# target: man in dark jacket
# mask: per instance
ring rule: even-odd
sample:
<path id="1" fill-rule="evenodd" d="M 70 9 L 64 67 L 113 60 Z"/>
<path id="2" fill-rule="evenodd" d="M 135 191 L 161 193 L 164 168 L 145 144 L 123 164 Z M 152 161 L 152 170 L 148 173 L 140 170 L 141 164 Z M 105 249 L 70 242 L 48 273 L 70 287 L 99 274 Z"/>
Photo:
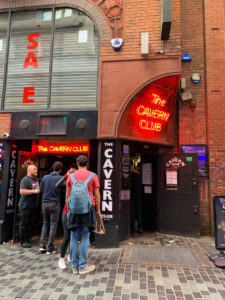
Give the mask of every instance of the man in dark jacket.
<path id="1" fill-rule="evenodd" d="M 49 174 L 44 176 L 41 182 L 40 187 L 42 194 L 42 202 L 43 224 L 40 242 L 40 252 L 44 252 L 47 250 L 47 254 L 51 254 L 56 252 L 54 248 L 54 242 L 57 229 L 60 212 L 61 192 L 61 188 L 56 187 L 56 183 L 64 176 L 59 175 L 63 169 L 63 165 L 60 161 L 55 161 L 52 167 L 53 172 Z M 48 250 L 46 248 L 47 238 L 48 240 Z M 48 230 L 49 232 L 49 238 L 48 235 Z"/>
<path id="2" fill-rule="evenodd" d="M 38 195 L 40 193 L 39 184 L 37 178 L 36 179 L 37 173 L 37 168 L 34 164 L 27 166 L 27 175 L 21 180 L 20 185 L 20 193 L 21 197 L 18 205 L 20 213 L 20 223 L 19 227 L 21 246 L 24 248 L 30 248 L 31 246 L 30 237 L 31 239 L 31 231 L 34 224 L 35 217 L 39 202 Z"/>

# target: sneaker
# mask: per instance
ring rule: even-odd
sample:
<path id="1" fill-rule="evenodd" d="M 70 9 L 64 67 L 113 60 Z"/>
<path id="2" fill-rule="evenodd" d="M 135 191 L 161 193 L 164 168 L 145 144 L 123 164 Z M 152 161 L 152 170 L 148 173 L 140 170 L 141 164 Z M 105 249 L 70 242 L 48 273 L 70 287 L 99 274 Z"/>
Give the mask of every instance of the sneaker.
<path id="1" fill-rule="evenodd" d="M 88 273 L 94 270 L 95 270 L 95 265 L 87 265 L 86 267 L 80 270 L 79 269 L 79 273 L 80 275 Z"/>
<path id="2" fill-rule="evenodd" d="M 45 253 L 46 251 L 46 246 L 42 246 L 44 247 L 40 247 L 39 250 L 41 253 Z"/>
<path id="3" fill-rule="evenodd" d="M 79 274 L 79 271 L 77 269 L 72 269 L 74 275 L 75 273 L 75 275 Z"/>
<path id="4" fill-rule="evenodd" d="M 62 258 L 60 257 L 58 261 L 58 267 L 63 270 L 66 269 L 66 266 L 64 258 Z"/>
<path id="5" fill-rule="evenodd" d="M 31 244 L 28 242 L 23 242 L 22 244 L 21 242 L 21 247 L 26 248 L 31 248 Z"/>
<path id="6" fill-rule="evenodd" d="M 46 253 L 47 255 L 54 254 L 58 251 L 54 250 L 49 251 L 49 249 Z"/>

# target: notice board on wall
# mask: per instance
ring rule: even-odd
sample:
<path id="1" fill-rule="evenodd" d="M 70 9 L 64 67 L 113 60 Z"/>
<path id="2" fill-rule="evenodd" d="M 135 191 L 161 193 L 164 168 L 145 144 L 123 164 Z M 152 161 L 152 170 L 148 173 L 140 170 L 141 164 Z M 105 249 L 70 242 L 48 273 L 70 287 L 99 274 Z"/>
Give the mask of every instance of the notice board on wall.
<path id="1" fill-rule="evenodd" d="M 209 175 L 208 168 L 208 149 L 207 145 L 202 145 L 198 144 L 200 145 L 181 145 L 181 152 L 184 153 L 197 153 L 198 155 L 198 175 L 201 177 L 206 177 Z"/>

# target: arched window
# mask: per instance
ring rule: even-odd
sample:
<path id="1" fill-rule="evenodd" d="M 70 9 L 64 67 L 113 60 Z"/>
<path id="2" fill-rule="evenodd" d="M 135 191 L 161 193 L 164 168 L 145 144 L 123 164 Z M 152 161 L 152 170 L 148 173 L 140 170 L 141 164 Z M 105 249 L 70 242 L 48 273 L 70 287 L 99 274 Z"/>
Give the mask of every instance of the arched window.
<path id="1" fill-rule="evenodd" d="M 8 55 L 5 56 L 7 64 L 5 70 L 6 82 L 2 86 L 3 103 L 2 107 L 6 110 L 13 110 L 17 109 L 30 110 L 62 110 L 97 109 L 98 66 L 99 48 L 99 42 L 98 33 L 92 20 L 82 12 L 76 9 L 67 8 L 51 9 L 31 11 L 14 12 L 10 13 L 8 28 L 11 28 L 8 37 Z M 0 23 L 2 23 L 5 14 L 0 14 Z M 1 73 L 0 75 L 0 94 L 1 92 Z"/>

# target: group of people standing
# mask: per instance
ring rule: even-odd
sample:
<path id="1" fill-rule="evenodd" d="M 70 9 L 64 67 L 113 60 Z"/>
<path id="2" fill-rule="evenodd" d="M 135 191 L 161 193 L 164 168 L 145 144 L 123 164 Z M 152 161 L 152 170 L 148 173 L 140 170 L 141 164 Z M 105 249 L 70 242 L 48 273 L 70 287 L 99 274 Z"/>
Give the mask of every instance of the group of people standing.
<path id="1" fill-rule="evenodd" d="M 93 271 L 96 267 L 93 265 L 88 265 L 88 253 L 90 237 L 90 232 L 94 230 L 96 226 L 96 214 L 101 216 L 100 207 L 99 179 L 95 173 L 87 185 L 89 194 L 91 198 L 91 208 L 88 213 L 82 214 L 73 214 L 68 211 L 68 203 L 73 183 L 71 177 L 72 173 L 76 181 L 86 181 L 91 173 L 88 169 L 88 158 L 84 155 L 77 156 L 77 166 L 78 170 L 71 168 L 64 176 L 60 175 L 64 165 L 59 161 L 54 162 L 51 173 L 43 177 L 39 185 L 37 178 L 38 168 L 33 164 L 28 166 L 27 171 L 27 175 L 20 181 L 20 199 L 19 203 L 20 217 L 20 241 L 23 248 L 31 248 L 31 232 L 32 224 L 35 219 L 34 215 L 39 205 L 39 194 L 41 191 L 42 197 L 42 205 L 43 223 L 40 241 L 40 252 L 48 254 L 57 253 L 54 244 L 61 209 L 60 205 L 61 201 L 62 190 L 66 185 L 65 203 L 62 214 L 62 220 L 64 235 L 60 250 L 60 256 L 58 262 L 58 266 L 62 269 L 66 269 L 65 256 L 69 242 L 70 244 L 70 260 L 74 274 L 84 274 Z M 80 250 L 79 247 L 79 240 L 80 242 Z"/>

